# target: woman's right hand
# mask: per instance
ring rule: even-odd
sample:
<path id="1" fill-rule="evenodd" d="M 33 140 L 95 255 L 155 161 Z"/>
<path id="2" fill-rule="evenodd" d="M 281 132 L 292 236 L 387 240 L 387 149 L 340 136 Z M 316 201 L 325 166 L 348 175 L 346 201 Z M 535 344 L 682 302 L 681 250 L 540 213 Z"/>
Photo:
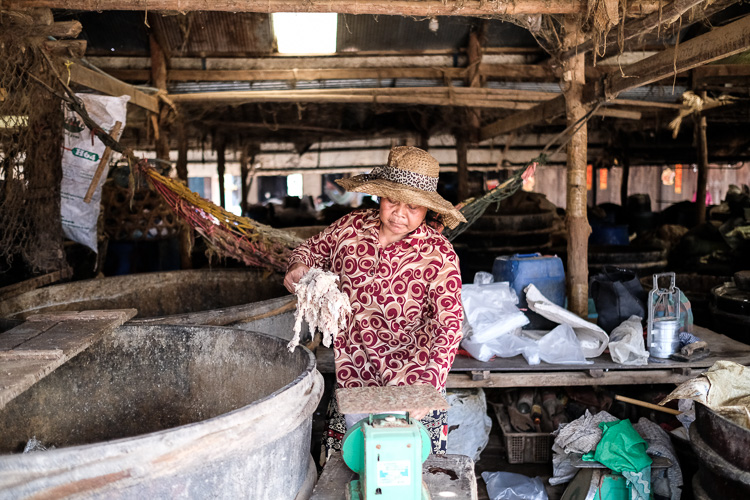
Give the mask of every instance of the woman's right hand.
<path id="1" fill-rule="evenodd" d="M 296 263 L 290 267 L 285 276 L 284 281 L 284 285 L 289 292 L 293 294 L 295 293 L 295 286 L 305 274 L 309 271 L 309 267 L 302 263 Z"/>

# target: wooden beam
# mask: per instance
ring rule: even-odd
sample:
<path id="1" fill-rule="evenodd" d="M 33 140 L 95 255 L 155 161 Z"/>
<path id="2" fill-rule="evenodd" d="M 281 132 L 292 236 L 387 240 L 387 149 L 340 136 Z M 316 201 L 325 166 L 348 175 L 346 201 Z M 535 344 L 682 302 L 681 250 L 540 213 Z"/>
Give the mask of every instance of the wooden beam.
<path id="1" fill-rule="evenodd" d="M 75 9 L 86 11 L 119 10 L 174 11 L 183 13 L 193 11 L 254 12 L 264 13 L 283 12 L 326 12 L 348 14 L 398 15 L 409 16 L 484 16 L 530 14 L 580 14 L 586 12 L 587 4 L 586 0 L 559 0 L 552 2 L 544 0 L 349 0 L 140 0 L 133 2 L 125 2 L 118 0 L 76 0 Z M 3 7 L 9 10 L 42 7 L 61 9 L 71 9 L 70 0 L 4 0 Z M 637 0 L 628 3 L 628 15 L 639 16 L 649 14 L 658 9 L 658 2 L 651 0 Z"/>
<path id="2" fill-rule="evenodd" d="M 43 42 L 44 49 L 51 55 L 69 58 L 81 58 L 85 53 L 87 44 L 87 40 L 58 40 L 54 41 L 48 40 Z"/>
<path id="3" fill-rule="evenodd" d="M 120 0 L 77 0 L 74 9 L 88 11 L 118 10 L 175 11 L 179 12 L 202 11 L 251 12 L 269 13 L 278 12 L 331 12 L 347 14 L 400 15 L 409 16 L 491 16 L 501 14 L 511 15 L 518 14 L 572 14 L 583 13 L 586 8 L 586 2 L 581 0 L 559 0 L 552 2 L 545 0 L 360 0 L 220 0 L 140 0 L 136 2 L 124 2 Z M 71 8 L 69 0 L 6 0 L 4 4 L 6 9 L 25 9 L 33 7 L 44 7 L 64 9 Z M 649 1 L 641 4 L 648 5 Z"/>
<path id="4" fill-rule="evenodd" d="M 745 16 L 739 20 L 687 41 L 678 46 L 676 59 L 674 47 L 626 67 L 622 71 L 609 74 L 604 81 L 606 99 L 612 101 L 621 93 L 662 79 L 674 74 L 675 69 L 680 73 L 743 51 L 750 48 L 750 16 Z M 540 104 L 532 108 L 484 126 L 480 132 L 480 139 L 484 140 L 513 131 L 522 127 L 558 117 L 564 113 L 565 100 L 561 97 Z M 594 98 L 584 99 L 588 105 L 594 102 Z"/>
<path id="5" fill-rule="evenodd" d="M 622 92 L 648 84 L 662 79 L 744 51 L 750 48 L 750 14 L 727 25 L 713 29 L 709 32 L 667 49 L 655 55 L 628 66 L 621 72 L 612 73 L 605 81 L 605 96 L 608 100 L 614 98 Z"/>
<path id="6" fill-rule="evenodd" d="M 661 26 L 667 26 L 677 20 L 686 12 L 696 6 L 707 0 L 674 0 L 664 7 L 660 12 L 658 11 L 644 18 L 626 23 L 624 27 L 624 42 L 645 34 Z M 590 38 L 578 45 L 562 53 L 559 58 L 563 59 L 570 58 L 577 54 L 590 51 L 595 47 L 594 39 Z M 619 43 L 620 29 L 617 27 L 610 31 L 604 43 L 596 47 L 598 51 L 614 46 Z"/>
<path id="7" fill-rule="evenodd" d="M 115 96 L 128 95 L 131 97 L 130 102 L 155 113 L 159 113 L 159 103 L 157 98 L 144 93 L 136 89 L 132 86 L 107 75 L 91 70 L 85 67 L 79 62 L 70 66 L 70 71 L 71 81 L 98 91 L 108 95 Z"/>
<path id="8" fill-rule="evenodd" d="M 176 82 L 183 81 L 271 81 L 275 80 L 290 81 L 300 81 L 362 79 L 395 79 L 402 78 L 425 79 L 464 79 L 467 74 L 467 68 L 444 67 L 373 67 L 353 68 L 343 67 L 339 68 L 260 69 L 197 70 L 191 69 L 174 69 L 168 71 L 168 80 Z M 483 64 L 478 67 L 480 77 L 486 80 L 557 81 L 554 69 L 548 64 Z M 102 66 L 106 72 L 119 79 L 126 81 L 148 81 L 151 72 L 147 69 L 127 69 Z M 586 67 L 587 78 L 598 78 L 602 72 L 600 68 Z"/>
<path id="9" fill-rule="evenodd" d="M 80 22 L 76 21 L 63 21 L 43 26 L 34 26 L 34 35 L 37 36 L 46 37 L 50 36 L 56 38 L 74 38 L 78 36 L 82 30 L 82 26 Z"/>
<path id="10" fill-rule="evenodd" d="M 561 94 L 555 98 L 542 103 L 530 109 L 502 119 L 485 126 L 480 129 L 480 141 L 511 132 L 528 125 L 539 123 L 545 120 L 551 120 L 560 116 L 565 112 L 565 97 Z"/>
<path id="11" fill-rule="evenodd" d="M 600 108 L 593 114 L 597 116 L 616 118 L 635 120 L 640 120 L 642 117 L 642 113 L 637 111 L 624 110 L 615 108 Z"/>

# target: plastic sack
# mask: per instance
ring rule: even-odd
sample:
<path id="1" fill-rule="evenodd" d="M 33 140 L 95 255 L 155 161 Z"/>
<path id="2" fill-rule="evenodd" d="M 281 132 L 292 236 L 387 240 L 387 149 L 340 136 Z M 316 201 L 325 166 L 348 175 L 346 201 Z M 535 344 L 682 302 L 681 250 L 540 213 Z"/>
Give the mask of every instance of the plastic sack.
<path id="1" fill-rule="evenodd" d="M 84 126 L 80 117 L 65 106 L 65 125 L 63 133 L 64 148 L 61 162 L 62 166 L 61 195 L 61 218 L 64 235 L 68 238 L 88 247 L 96 253 L 98 249 L 97 232 L 97 224 L 99 217 L 102 187 L 107 177 L 108 165 L 105 169 L 97 184 L 90 203 L 84 203 L 84 199 L 106 147 L 89 129 Z M 128 96 L 113 97 L 88 94 L 76 94 L 77 98 L 82 100 L 89 115 L 106 131 L 111 131 L 118 121 L 122 123 L 121 131 L 125 129 Z"/>
<path id="2" fill-rule="evenodd" d="M 594 361 L 587 361 L 584 356 L 581 344 L 571 326 L 566 324 L 563 324 L 556 327 L 538 341 L 539 356 L 543 361 L 553 364 L 592 364 Z"/>
<path id="3" fill-rule="evenodd" d="M 536 365 L 540 363 L 539 352 L 537 341 L 529 338 L 522 335 L 520 327 L 517 329 L 485 342 L 475 341 L 473 337 L 464 338 L 461 343 L 461 347 L 467 351 L 471 356 L 480 361 L 486 362 L 495 356 L 506 358 L 522 354 L 526 360 L 531 365 Z"/>
<path id="4" fill-rule="evenodd" d="M 480 271 L 475 273 L 473 284 L 481 284 L 479 285 L 489 284 L 494 282 L 494 277 L 490 272 Z"/>
<path id="5" fill-rule="evenodd" d="M 492 424 L 492 420 L 487 414 L 487 406 L 484 391 L 480 389 L 471 389 L 449 390 L 445 398 L 451 406 L 447 411 L 448 438 L 447 443 L 447 453 L 465 455 L 470 457 L 475 461 L 479 460 L 481 453 L 487 445 Z"/>
<path id="6" fill-rule="evenodd" d="M 515 305 L 518 301 L 517 295 L 510 287 L 508 282 L 498 282 L 483 285 L 467 284 L 462 286 L 461 298 L 464 311 L 464 319 L 470 326 L 470 336 L 473 342 L 486 342 L 528 324 L 529 320 Z"/>
<path id="7" fill-rule="evenodd" d="M 566 324 L 572 327 L 580 343 L 585 357 L 598 357 L 605 349 L 609 340 L 608 335 L 598 326 L 591 323 L 569 311 L 551 302 L 532 284 L 525 288 L 526 298 L 530 309 L 547 319 L 559 324 Z"/>
<path id="8" fill-rule="evenodd" d="M 543 483 L 539 477 L 531 478 L 521 474 L 506 472 L 483 472 L 481 475 L 486 484 L 488 495 L 491 500 L 549 500 Z"/>
<path id="9" fill-rule="evenodd" d="M 637 316 L 632 316 L 614 329 L 610 335 L 609 349 L 613 362 L 621 364 L 639 366 L 648 364 L 649 352 L 645 348 L 641 318 Z"/>

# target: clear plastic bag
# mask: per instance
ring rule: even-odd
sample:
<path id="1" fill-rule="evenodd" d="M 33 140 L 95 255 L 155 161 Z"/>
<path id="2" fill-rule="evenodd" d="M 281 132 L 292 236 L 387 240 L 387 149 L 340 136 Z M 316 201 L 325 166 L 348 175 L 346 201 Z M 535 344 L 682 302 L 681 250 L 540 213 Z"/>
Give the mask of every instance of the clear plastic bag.
<path id="1" fill-rule="evenodd" d="M 609 350 L 613 361 L 621 364 L 639 366 L 648 364 L 649 352 L 645 350 L 645 344 L 643 338 L 643 329 L 640 316 L 631 316 L 611 331 L 609 343 Z"/>
<path id="2" fill-rule="evenodd" d="M 474 337 L 465 338 L 461 343 L 461 347 L 471 354 L 475 359 L 485 362 L 490 360 L 493 356 L 505 357 L 513 357 L 521 353 L 530 365 L 535 365 L 540 363 L 537 341 L 524 336 L 520 333 L 522 329 L 518 328 L 513 331 L 484 342 L 474 340 Z"/>
<path id="3" fill-rule="evenodd" d="M 482 478 L 487 486 L 487 490 L 490 500 L 548 500 L 548 496 L 544 487 L 542 480 L 538 477 L 531 478 L 521 474 L 505 472 L 482 472 Z"/>
<path id="4" fill-rule="evenodd" d="M 561 324 L 553 329 L 538 341 L 539 356 L 543 361 L 553 364 L 592 364 L 594 361 L 588 361 L 584 356 L 581 344 L 572 327 L 566 324 Z"/>
<path id="5" fill-rule="evenodd" d="M 465 320 L 470 326 L 470 336 L 473 342 L 477 343 L 486 342 L 528 324 L 529 320 L 516 306 L 518 299 L 515 291 L 511 289 L 508 282 L 499 282 L 482 285 L 468 284 L 462 286 L 462 303 L 465 315 Z"/>

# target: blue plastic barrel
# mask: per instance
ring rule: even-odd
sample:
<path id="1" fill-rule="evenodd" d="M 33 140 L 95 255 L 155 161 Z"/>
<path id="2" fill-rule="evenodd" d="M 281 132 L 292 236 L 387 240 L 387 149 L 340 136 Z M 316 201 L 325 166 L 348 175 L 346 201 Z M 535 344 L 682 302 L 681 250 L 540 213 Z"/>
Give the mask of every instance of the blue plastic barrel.
<path id="1" fill-rule="evenodd" d="M 565 300 L 565 275 L 562 260 L 556 256 L 543 256 L 539 253 L 531 254 L 516 254 L 509 256 L 500 256 L 495 259 L 492 272 L 495 281 L 508 281 L 519 297 L 519 308 L 527 308 L 527 303 L 525 297 L 524 288 L 530 284 L 534 284 L 544 296 L 557 305 L 564 306 Z"/>

